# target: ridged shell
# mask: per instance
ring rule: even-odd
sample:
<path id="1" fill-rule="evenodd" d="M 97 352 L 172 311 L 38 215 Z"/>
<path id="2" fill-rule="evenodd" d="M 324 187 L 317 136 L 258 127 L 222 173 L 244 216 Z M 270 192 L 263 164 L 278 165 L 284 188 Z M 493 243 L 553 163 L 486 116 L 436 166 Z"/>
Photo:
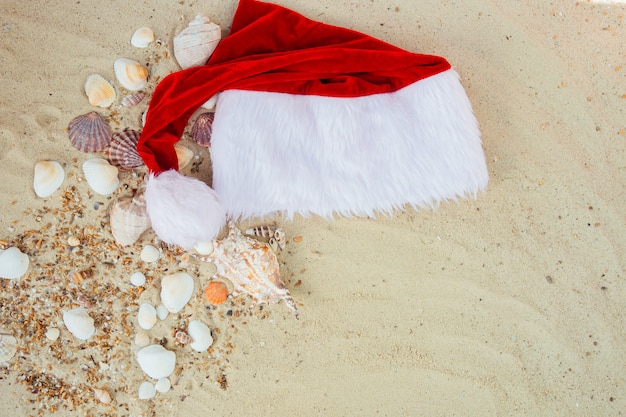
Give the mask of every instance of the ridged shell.
<path id="1" fill-rule="evenodd" d="M 99 74 L 92 74 L 87 77 L 84 88 L 90 104 L 97 107 L 107 108 L 115 102 L 116 96 L 115 90 L 112 84 L 102 76 Z"/>
<path id="2" fill-rule="evenodd" d="M 137 151 L 137 143 L 141 133 L 127 127 L 124 131 L 113 134 L 111 142 L 107 150 L 107 158 L 110 163 L 122 170 L 130 170 L 145 165 L 141 157 Z"/>
<path id="3" fill-rule="evenodd" d="M 199 146 L 209 147 L 212 133 L 212 126 L 214 118 L 214 113 L 210 112 L 206 112 L 198 116 L 192 127 L 191 137 Z"/>
<path id="4" fill-rule="evenodd" d="M 4 333 L 0 333 L 0 363 L 8 361 L 13 358 L 17 350 L 17 339 L 9 334 Z"/>
<path id="5" fill-rule="evenodd" d="M 194 158 L 194 152 L 190 149 L 180 143 L 176 143 L 174 146 L 176 154 L 177 154 L 179 171 L 188 166 Z"/>
<path id="6" fill-rule="evenodd" d="M 132 91 L 136 91 L 140 90 L 146 86 L 149 73 L 148 69 L 140 64 L 139 62 L 126 58 L 118 58 L 114 63 L 114 71 L 117 79 L 122 86 L 127 89 Z"/>
<path id="7" fill-rule="evenodd" d="M 221 27 L 211 22 L 208 18 L 202 14 L 198 14 L 195 19 L 190 22 L 187 28 L 174 37 L 173 42 L 174 55 L 181 68 L 185 69 L 196 66 L 204 65 L 214 51 L 221 39 Z"/>
<path id="8" fill-rule="evenodd" d="M 109 126 L 102 116 L 97 112 L 91 112 L 76 117 L 69 122 L 68 128 L 69 138 L 73 146 L 83 152 L 97 152 L 102 150 L 108 146 L 111 140 L 111 132 Z"/>
<path id="9" fill-rule="evenodd" d="M 210 281 L 206 287 L 204 293 L 206 300 L 210 303 L 214 305 L 218 305 L 223 303 L 227 298 L 229 293 L 228 288 L 224 282 L 218 281 Z"/>
<path id="10" fill-rule="evenodd" d="M 108 195 L 114 192 L 119 185 L 118 168 L 110 164 L 105 159 L 99 158 L 93 158 L 84 162 L 82 166 L 83 172 L 88 183 L 92 190 L 101 195 Z"/>
<path id="11" fill-rule="evenodd" d="M 185 345 L 193 342 L 193 340 L 188 334 L 181 330 L 178 330 L 175 335 L 175 338 L 179 344 Z"/>
<path id="12" fill-rule="evenodd" d="M 65 179 L 65 173 L 63 168 L 59 162 L 55 161 L 41 161 L 36 163 L 34 169 L 34 177 L 33 184 L 35 193 L 38 197 L 45 198 L 53 194 L 58 189 Z"/>
<path id="13" fill-rule="evenodd" d="M 146 48 L 150 43 L 154 41 L 155 37 L 152 29 L 148 27 L 141 27 L 136 30 L 133 34 L 130 41 L 133 46 L 139 48 Z"/>
<path id="14" fill-rule="evenodd" d="M 122 98 L 121 103 L 123 106 L 128 107 L 132 107 L 138 104 L 142 101 L 145 96 L 145 94 L 141 92 L 136 93 L 128 95 Z"/>
<path id="15" fill-rule="evenodd" d="M 26 273 L 29 265 L 29 256 L 23 253 L 16 247 L 11 247 L 5 250 L 0 250 L 0 278 L 11 279 L 15 279 L 20 277 Z"/>
<path id="16" fill-rule="evenodd" d="M 112 205 L 109 216 L 111 229 L 114 238 L 117 243 L 121 245 L 130 245 L 136 242 L 145 231 L 150 228 L 150 221 L 147 212 L 143 193 L 132 196 L 127 196 L 121 197 Z"/>

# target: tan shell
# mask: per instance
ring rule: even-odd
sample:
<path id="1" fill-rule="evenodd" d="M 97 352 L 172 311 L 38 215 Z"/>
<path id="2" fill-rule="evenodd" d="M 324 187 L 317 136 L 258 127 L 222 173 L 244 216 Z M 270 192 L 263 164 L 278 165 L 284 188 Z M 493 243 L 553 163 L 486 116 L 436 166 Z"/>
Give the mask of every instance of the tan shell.
<path id="1" fill-rule="evenodd" d="M 84 88 L 90 104 L 97 107 L 108 108 L 116 101 L 116 93 L 112 84 L 102 76 L 99 74 L 92 74 L 87 77 Z"/>
<path id="2" fill-rule="evenodd" d="M 149 73 L 148 69 L 140 64 L 139 62 L 126 58 L 118 58 L 114 63 L 114 71 L 117 79 L 122 86 L 127 89 L 132 91 L 136 91 L 140 90 L 146 86 Z"/>
<path id="3" fill-rule="evenodd" d="M 132 197 L 128 196 L 121 197 L 111 206 L 110 219 L 111 231 L 117 243 L 123 245 L 130 245 L 136 242 L 140 237 L 150 226 L 150 221 L 147 212 L 143 192 Z"/>
<path id="4" fill-rule="evenodd" d="M 111 140 L 111 133 L 109 125 L 104 119 L 102 115 L 97 112 L 89 112 L 89 113 L 75 117 L 68 123 L 68 132 L 69 138 L 73 146 L 83 152 L 97 152 L 107 147 Z"/>
<path id="5" fill-rule="evenodd" d="M 104 404 L 109 404 L 112 400 L 110 395 L 107 390 L 99 389 L 94 389 L 94 397 L 99 401 Z"/>
<path id="6" fill-rule="evenodd" d="M 202 14 L 198 14 L 189 24 L 190 25 L 173 38 L 173 42 L 174 56 L 183 70 L 191 67 L 204 65 L 212 54 L 216 48 L 221 39 L 221 27 L 211 22 L 208 18 Z"/>

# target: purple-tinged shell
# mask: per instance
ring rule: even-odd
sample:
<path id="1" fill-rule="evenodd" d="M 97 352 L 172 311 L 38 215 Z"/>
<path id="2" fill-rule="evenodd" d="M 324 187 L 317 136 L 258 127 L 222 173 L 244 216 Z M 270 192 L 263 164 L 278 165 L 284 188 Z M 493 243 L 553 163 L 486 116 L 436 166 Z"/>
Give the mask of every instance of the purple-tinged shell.
<path id="1" fill-rule="evenodd" d="M 214 112 L 206 112 L 199 115 L 192 127 L 191 135 L 193 140 L 199 145 L 205 147 L 209 147 L 212 133 L 212 126 L 214 118 Z"/>
<path id="2" fill-rule="evenodd" d="M 141 133 L 127 127 L 124 131 L 115 133 L 107 150 L 107 158 L 110 163 L 122 170 L 131 170 L 134 168 L 145 165 L 136 148 Z"/>
<path id="3" fill-rule="evenodd" d="M 121 104 L 126 107 L 132 107 L 138 104 L 142 101 L 145 96 L 145 93 L 141 92 L 137 92 L 139 93 L 131 94 L 126 96 L 121 100 Z"/>
<path id="4" fill-rule="evenodd" d="M 69 138 L 73 146 L 83 152 L 97 152 L 106 148 L 111 141 L 111 131 L 109 126 L 100 113 L 93 111 L 86 114 L 78 116 L 70 121 L 68 127 Z"/>

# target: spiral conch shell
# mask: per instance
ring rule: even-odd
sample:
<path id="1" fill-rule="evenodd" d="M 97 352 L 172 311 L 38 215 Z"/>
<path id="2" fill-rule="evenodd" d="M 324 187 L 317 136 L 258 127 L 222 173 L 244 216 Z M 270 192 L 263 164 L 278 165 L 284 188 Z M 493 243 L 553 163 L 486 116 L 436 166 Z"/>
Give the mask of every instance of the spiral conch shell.
<path id="1" fill-rule="evenodd" d="M 191 67 L 204 65 L 216 48 L 221 38 L 221 27 L 211 22 L 208 18 L 202 14 L 198 14 L 189 24 L 190 25 L 173 38 L 173 42 L 174 56 L 183 70 Z"/>
<path id="2" fill-rule="evenodd" d="M 121 245 L 130 245 L 134 243 L 138 240 L 145 230 L 150 229 L 150 221 L 147 212 L 143 192 L 134 196 L 128 196 L 120 197 L 112 206 L 110 213 L 110 223 L 113 236 L 117 243 Z"/>

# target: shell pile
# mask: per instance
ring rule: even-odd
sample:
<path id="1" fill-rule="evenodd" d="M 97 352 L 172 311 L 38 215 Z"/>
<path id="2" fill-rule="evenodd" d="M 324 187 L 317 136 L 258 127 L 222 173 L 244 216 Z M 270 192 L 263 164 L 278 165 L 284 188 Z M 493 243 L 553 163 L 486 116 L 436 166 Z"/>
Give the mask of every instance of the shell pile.
<path id="1" fill-rule="evenodd" d="M 217 270 L 214 278 L 230 280 L 234 288 L 232 294 L 234 298 L 243 293 L 249 294 L 254 300 L 256 304 L 264 303 L 271 304 L 277 303 L 283 300 L 294 312 L 298 319 L 298 311 L 294 300 L 280 279 L 279 264 L 276 255 L 271 249 L 269 245 L 246 236 L 231 222 L 228 222 L 228 234 L 226 238 L 214 242 L 214 250 L 210 256 L 198 257 L 200 260 L 215 263 Z"/>

